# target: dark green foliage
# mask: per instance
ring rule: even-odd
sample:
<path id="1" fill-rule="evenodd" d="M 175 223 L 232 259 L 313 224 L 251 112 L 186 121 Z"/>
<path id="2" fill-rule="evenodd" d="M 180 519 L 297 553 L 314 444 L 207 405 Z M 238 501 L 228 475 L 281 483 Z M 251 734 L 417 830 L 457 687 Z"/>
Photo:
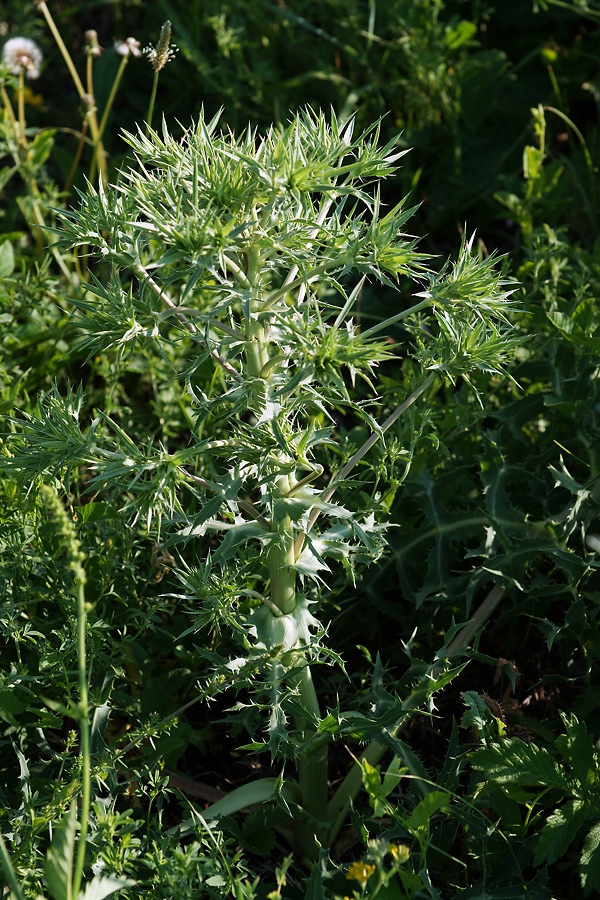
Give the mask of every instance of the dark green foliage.
<path id="1" fill-rule="evenodd" d="M 96 3 L 54 1 L 50 7 L 81 74 L 85 71 L 84 31 L 95 27 L 106 52 L 94 62 L 94 95 L 101 115 L 119 65 L 112 39 L 131 35 L 153 44 L 168 17 L 179 54 L 161 73 L 153 122 L 159 133 L 162 113 L 176 140 L 204 107 L 206 122 L 223 106 L 220 124 L 241 134 L 250 121 L 260 135 L 306 106 L 357 116 L 356 133 L 380 118 L 380 146 L 402 130 L 398 150 L 413 148 L 399 172 L 382 184 L 377 242 L 419 203 L 410 227 L 427 235 L 420 249 L 443 259 L 463 245 L 463 252 L 439 276 L 414 267 L 418 281 L 393 291 L 403 254 L 352 259 L 367 278 L 354 297 L 355 334 L 312 318 L 288 338 L 309 366 L 289 373 L 288 391 L 315 379 L 335 405 L 334 422 L 316 420 L 301 449 L 310 464 L 304 496 L 282 500 L 274 515 L 301 517 L 322 475 L 346 464 L 376 423 L 372 383 L 388 410 L 400 405 L 417 383 L 419 367 L 433 364 L 445 376 L 377 442 L 335 494 L 340 508 L 393 523 L 385 538 L 334 522 L 302 576 L 325 578 L 314 594 L 322 623 L 310 662 L 323 706 L 304 745 L 293 722 L 307 711 L 274 664 L 268 681 L 264 666 L 277 653 L 267 640 L 250 652 L 248 620 L 261 643 L 261 528 L 248 522 L 220 544 L 206 523 L 231 520 L 240 487 L 227 446 L 213 458 L 196 447 L 230 439 L 232 421 L 252 391 L 226 392 L 224 377 L 199 350 L 205 337 L 186 334 L 139 273 L 122 284 L 123 262 L 80 262 L 64 246 L 45 253 L 67 208 L 76 232 L 79 200 L 67 185 L 83 116 L 62 60 L 34 4 L 7 1 L 0 16 L 8 31 L 41 40 L 47 63 L 25 106 L 30 154 L 18 157 L 5 116 L 0 126 L 0 826 L 24 898 L 63 898 L 77 847 L 76 804 L 81 782 L 76 604 L 63 538 L 37 483 L 40 473 L 58 491 L 85 555 L 93 803 L 85 851 L 85 898 L 342 898 L 583 898 L 600 891 L 599 759 L 600 358 L 597 111 L 600 94 L 597 46 L 600 10 L 596 2 L 339 1 Z M 240 157 L 221 166 L 218 196 L 179 191 L 177 178 L 156 177 L 153 194 L 122 210 L 138 226 L 138 243 L 122 228 L 122 255 L 141 251 L 169 290 L 183 270 L 165 250 L 166 239 L 197 269 L 179 300 L 207 327 L 216 293 L 203 261 L 209 249 L 243 243 L 244 216 L 211 218 L 217 203 L 243 206 L 253 177 L 271 177 Z M 308 873 L 289 849 L 285 815 L 298 798 L 282 788 L 300 751 L 331 743 L 332 793 L 349 771 L 350 755 L 374 738 L 388 749 L 382 761 L 365 761 L 347 832 Z M 111 180 L 122 165 L 134 189 L 140 172 L 120 131 L 134 135 L 147 110 L 153 72 L 144 59 L 130 59 L 104 135 Z M 520 281 L 504 312 L 513 327 L 511 353 L 500 359 L 476 312 L 486 295 L 471 278 L 470 265 L 497 281 Z M 203 815 L 219 793 L 262 779 L 265 804 L 214 823 Z M 246 451 L 263 457 L 290 450 L 291 423 L 274 416 L 272 427 L 247 422 Z M 80 242 L 85 247 L 114 233 L 118 194 L 99 192 L 92 177 L 98 231 Z M 310 181 L 313 203 L 329 177 L 327 158 L 287 172 L 291 194 Z M 344 271 L 326 288 L 333 319 L 355 287 Z M 435 322 L 401 316 L 427 292 L 436 297 Z M 464 370 L 438 352 L 444 338 L 470 355 Z M 389 330 L 397 344 L 369 341 L 365 331 L 398 315 Z M 73 181 L 84 194 L 92 160 L 88 142 Z M 350 246 L 343 210 L 326 238 Z M 464 643 L 462 628 L 492 597 L 487 614 Z M 158 209 L 164 231 L 159 241 L 141 227 Z M 181 489 L 181 469 L 190 467 L 206 485 Z M 224 298 L 218 314 L 236 314 L 244 299 Z M 304 238 L 281 234 L 291 261 Z M 165 163 L 146 145 L 146 171 Z M 16 108 L 17 79 L 10 77 L 5 90 Z M 236 367 L 235 335 L 224 333 L 231 357 Z M 464 318 L 447 320 L 461 299 Z M 220 478 L 222 494 L 203 493 Z M 450 648 L 452 669 L 441 671 Z"/>

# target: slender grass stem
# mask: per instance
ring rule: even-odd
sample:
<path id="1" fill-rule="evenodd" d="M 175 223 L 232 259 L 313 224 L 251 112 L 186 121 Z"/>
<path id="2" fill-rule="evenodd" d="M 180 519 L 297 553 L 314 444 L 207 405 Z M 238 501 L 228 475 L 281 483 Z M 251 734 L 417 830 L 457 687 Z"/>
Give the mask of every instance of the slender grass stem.
<path id="1" fill-rule="evenodd" d="M 82 128 L 79 134 L 79 138 L 76 151 L 68 174 L 62 191 L 67 192 L 70 188 L 82 155 L 86 136 L 89 126 L 87 118 L 83 123 Z"/>
<path id="2" fill-rule="evenodd" d="M 26 126 L 25 115 L 25 106 L 24 99 L 25 95 L 24 70 L 21 66 L 19 70 L 18 105 L 19 131 L 19 138 L 25 150 L 28 150 L 28 144 L 25 130 Z"/>
<path id="3" fill-rule="evenodd" d="M 386 751 L 384 746 L 376 742 L 371 742 L 367 747 L 359 759 L 352 767 L 338 788 L 330 802 L 327 811 L 330 822 L 330 840 L 334 840 L 346 817 L 350 803 L 358 794 L 362 786 L 362 778 L 361 761 L 366 760 L 373 766 L 378 763 Z M 465 649 L 477 632 L 481 629 L 503 597 L 505 592 L 504 586 L 496 585 L 489 594 L 475 613 L 460 631 L 445 651 L 444 657 L 448 659 Z M 444 666 L 440 665 L 432 671 L 432 675 L 435 679 L 442 673 Z M 393 736 L 397 736 L 401 729 L 397 729 Z"/>
<path id="4" fill-rule="evenodd" d="M 152 90 L 147 113 L 146 118 L 146 136 L 149 136 L 151 129 L 154 108 L 157 91 L 158 80 L 159 76 L 159 71 L 155 70 L 154 74 Z"/>
<path id="5" fill-rule="evenodd" d="M 82 794 L 80 810 L 80 827 L 73 879 L 73 896 L 77 897 L 79 893 L 85 860 L 86 843 L 91 797 L 90 731 L 89 726 L 89 706 L 87 680 L 86 651 L 86 618 L 84 586 L 86 581 L 82 571 L 77 587 L 77 639 L 78 649 L 79 701 L 79 719 L 82 765 Z"/>
<path id="6" fill-rule="evenodd" d="M 113 82 L 109 96 L 107 100 L 99 126 L 99 139 L 102 139 L 115 98 L 126 67 L 129 60 L 129 56 L 128 54 L 121 57 L 121 61 L 117 73 Z"/>
<path id="7" fill-rule="evenodd" d="M 583 199 L 588 211 L 592 225 L 595 229 L 596 223 L 596 175 L 592 158 L 588 147 L 584 137 L 581 131 L 568 115 L 556 108 L 551 106 L 544 106 L 545 110 L 553 113 L 561 119 L 572 129 L 579 141 L 584 157 L 585 162 L 589 177 L 589 187 L 588 187 L 591 203 L 588 202 L 586 192 L 582 191 Z"/>
<path id="8" fill-rule="evenodd" d="M 62 55 L 80 99 L 86 104 L 86 119 L 89 119 L 91 133 L 94 145 L 94 152 L 97 157 L 98 166 L 103 182 L 107 183 L 107 170 L 105 154 L 99 135 L 99 130 L 93 98 L 93 91 L 87 94 L 69 52 L 64 43 L 45 0 L 38 0 L 37 5 L 42 13 Z"/>

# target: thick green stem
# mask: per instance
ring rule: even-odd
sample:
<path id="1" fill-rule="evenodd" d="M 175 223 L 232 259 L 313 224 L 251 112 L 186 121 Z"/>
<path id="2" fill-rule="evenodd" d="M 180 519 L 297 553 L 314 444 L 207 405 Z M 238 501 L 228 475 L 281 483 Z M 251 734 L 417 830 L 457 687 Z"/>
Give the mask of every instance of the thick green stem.
<path id="1" fill-rule="evenodd" d="M 323 734 L 323 742 L 314 744 L 301 753 L 299 759 L 299 780 L 301 803 L 302 807 L 318 821 L 325 823 L 327 818 L 328 784 L 328 739 Z M 320 710 L 310 668 L 306 666 L 299 674 L 297 683 L 299 688 L 301 701 L 311 715 L 320 719 Z M 317 834 L 322 844 L 325 839 L 325 826 L 321 829 L 317 829 Z M 311 731 L 307 729 L 303 734 L 305 741 L 311 736 Z M 302 855 L 306 856 L 309 848 L 307 844 Z M 316 849 L 311 835 L 313 850 Z"/>
<path id="2" fill-rule="evenodd" d="M 292 613 L 296 607 L 296 573 L 294 568 L 295 558 L 293 526 L 290 517 L 285 517 L 277 524 L 278 540 L 270 549 L 268 554 L 270 583 L 270 598 L 272 602 L 284 615 Z M 283 494 L 288 494 L 290 487 L 290 478 L 282 475 L 277 484 Z"/>

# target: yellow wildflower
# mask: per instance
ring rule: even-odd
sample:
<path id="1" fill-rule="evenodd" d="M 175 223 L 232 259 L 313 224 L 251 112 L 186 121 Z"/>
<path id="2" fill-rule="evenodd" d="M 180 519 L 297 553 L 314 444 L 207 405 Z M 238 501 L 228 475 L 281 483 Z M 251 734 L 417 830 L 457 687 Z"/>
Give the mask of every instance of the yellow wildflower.
<path id="1" fill-rule="evenodd" d="M 409 846 L 396 844 L 390 844 L 388 848 L 389 852 L 396 863 L 403 864 L 408 861 L 410 854 Z"/>
<path id="2" fill-rule="evenodd" d="M 363 889 L 369 879 L 375 871 L 375 865 L 363 862 L 355 862 L 350 865 L 346 874 L 346 879 L 358 881 Z"/>

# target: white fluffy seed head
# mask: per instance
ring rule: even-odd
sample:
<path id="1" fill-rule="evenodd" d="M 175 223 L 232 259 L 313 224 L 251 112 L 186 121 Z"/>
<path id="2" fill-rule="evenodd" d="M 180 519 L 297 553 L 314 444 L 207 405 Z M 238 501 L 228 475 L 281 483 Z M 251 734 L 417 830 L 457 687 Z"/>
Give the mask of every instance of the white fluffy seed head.
<path id="1" fill-rule="evenodd" d="M 2 50 L 2 61 L 12 74 L 17 75 L 24 69 L 29 79 L 35 79 L 39 77 L 43 58 L 42 52 L 35 42 L 28 38 L 22 37 L 15 37 L 6 41 Z"/>

